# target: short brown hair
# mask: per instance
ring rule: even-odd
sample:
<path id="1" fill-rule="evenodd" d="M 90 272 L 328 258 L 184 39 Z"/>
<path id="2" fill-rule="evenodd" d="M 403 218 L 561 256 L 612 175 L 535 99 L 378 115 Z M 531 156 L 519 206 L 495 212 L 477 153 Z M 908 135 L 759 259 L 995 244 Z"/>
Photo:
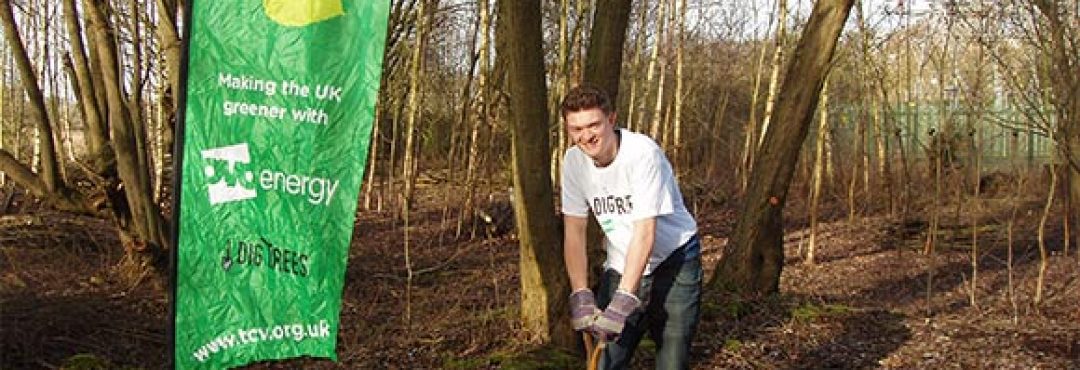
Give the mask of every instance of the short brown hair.
<path id="1" fill-rule="evenodd" d="M 561 107 L 561 112 L 564 118 L 569 113 L 595 108 L 600 108 L 606 114 L 611 114 L 613 109 L 610 97 L 606 92 L 598 87 L 591 85 L 584 84 L 573 88 L 567 93 L 562 102 Z"/>

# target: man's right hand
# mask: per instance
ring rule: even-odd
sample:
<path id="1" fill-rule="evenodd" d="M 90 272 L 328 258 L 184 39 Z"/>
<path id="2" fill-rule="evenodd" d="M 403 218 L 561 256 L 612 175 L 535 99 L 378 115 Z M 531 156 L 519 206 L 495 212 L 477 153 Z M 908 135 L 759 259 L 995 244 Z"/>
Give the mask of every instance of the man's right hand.
<path id="1" fill-rule="evenodd" d="M 572 326 L 575 331 L 581 331 L 590 327 L 598 315 L 602 313 L 597 307 L 594 294 L 590 289 L 582 289 L 571 293 L 569 300 L 571 308 Z"/>

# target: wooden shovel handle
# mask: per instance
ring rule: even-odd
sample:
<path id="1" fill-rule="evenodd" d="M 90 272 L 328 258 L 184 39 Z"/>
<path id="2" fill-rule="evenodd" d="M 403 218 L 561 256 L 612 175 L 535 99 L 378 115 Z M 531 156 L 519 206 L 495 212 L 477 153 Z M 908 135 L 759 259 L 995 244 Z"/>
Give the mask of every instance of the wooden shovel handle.
<path id="1" fill-rule="evenodd" d="M 592 337 L 588 332 L 582 332 L 585 347 L 588 357 L 587 370 L 597 370 L 599 360 L 605 346 L 605 342 L 597 339 L 595 344 Z"/>

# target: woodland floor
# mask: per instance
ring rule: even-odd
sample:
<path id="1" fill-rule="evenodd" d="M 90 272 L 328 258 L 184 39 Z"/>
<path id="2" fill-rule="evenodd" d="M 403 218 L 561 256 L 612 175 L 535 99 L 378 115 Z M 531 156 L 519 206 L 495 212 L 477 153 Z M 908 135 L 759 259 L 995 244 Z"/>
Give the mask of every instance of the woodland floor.
<path id="1" fill-rule="evenodd" d="M 701 325 L 692 350 L 696 368 L 1006 368 L 1080 369 L 1080 259 L 1074 246 L 1066 254 L 1059 215 L 1052 217 L 1045 239 L 1050 253 L 1043 302 L 1037 310 L 1033 304 L 1039 261 L 1037 230 L 1043 201 L 1037 196 L 990 195 L 957 209 L 953 204 L 941 207 L 942 226 L 934 255 L 921 254 L 931 213 L 912 211 L 904 222 L 881 216 L 862 217 L 850 224 L 840 204 L 831 205 L 819 227 L 817 265 L 805 265 L 797 252 L 806 234 L 806 214 L 801 204 L 789 203 L 786 216 L 787 258 L 779 296 L 749 301 L 707 293 Z M 443 194 L 427 194 L 431 198 L 415 214 L 413 261 L 420 273 L 413 283 L 410 315 L 405 314 L 406 275 L 400 229 L 387 213 L 367 212 L 360 215 L 347 273 L 338 348 L 339 362 L 309 359 L 253 365 L 249 368 L 581 368 L 577 358 L 536 348 L 516 327 L 518 293 L 516 240 L 506 230 L 510 216 L 494 212 L 498 226 L 490 237 L 453 240 L 454 224 L 442 225 L 443 210 L 432 202 Z M 67 364 L 100 362 L 112 367 L 162 368 L 166 362 L 166 295 L 163 283 L 151 275 L 137 284 L 121 282 L 114 268 L 122 254 L 115 234 L 106 221 L 45 211 L 16 202 L 7 209 L 22 209 L 22 214 L 0 215 L 0 369 L 57 368 Z M 704 244 L 707 273 L 709 277 L 735 218 L 729 205 L 697 209 Z M 971 219 L 979 219 L 978 262 L 975 305 L 971 305 Z M 1013 228 L 1013 288 L 1010 296 L 1007 221 L 1015 205 L 1018 212 Z M 651 344 L 645 343 L 636 358 L 636 368 L 650 368 Z M 928 275 L 933 270 L 932 291 L 928 297 Z"/>

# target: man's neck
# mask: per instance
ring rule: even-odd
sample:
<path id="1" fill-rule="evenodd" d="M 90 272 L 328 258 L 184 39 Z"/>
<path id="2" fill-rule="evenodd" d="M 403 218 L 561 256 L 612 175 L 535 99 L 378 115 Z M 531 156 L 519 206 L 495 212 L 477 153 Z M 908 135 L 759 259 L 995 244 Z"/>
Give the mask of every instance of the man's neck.
<path id="1" fill-rule="evenodd" d="M 594 161 L 594 165 L 601 168 L 606 167 L 612 163 L 616 157 L 621 144 L 621 131 L 616 128 L 615 133 L 616 140 L 614 144 L 613 150 L 611 151 L 610 156 L 601 161 Z"/>

